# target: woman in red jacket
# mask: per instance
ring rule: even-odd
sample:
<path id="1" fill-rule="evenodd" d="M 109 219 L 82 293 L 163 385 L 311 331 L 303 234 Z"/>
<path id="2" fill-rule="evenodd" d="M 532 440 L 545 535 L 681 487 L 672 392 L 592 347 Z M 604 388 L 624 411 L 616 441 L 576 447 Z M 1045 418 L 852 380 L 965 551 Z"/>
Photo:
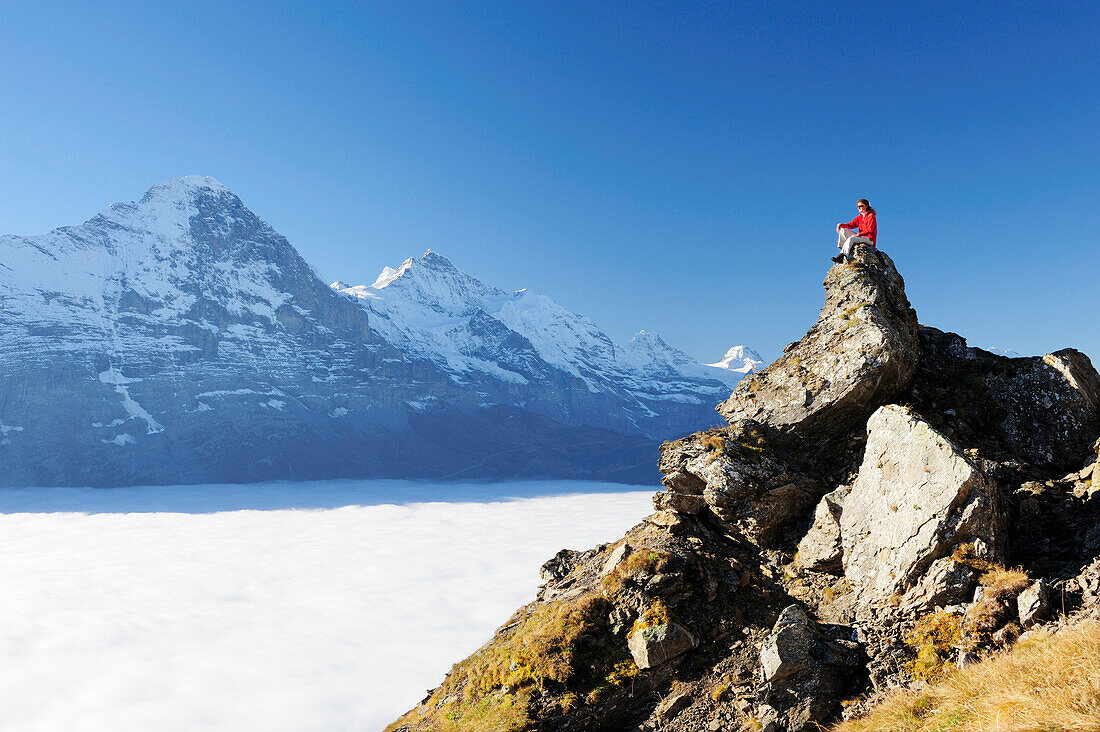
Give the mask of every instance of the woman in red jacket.
<path id="1" fill-rule="evenodd" d="M 870 205 L 868 199 L 859 199 L 857 206 L 860 212 L 851 222 L 838 224 L 836 228 L 839 235 L 837 246 L 842 252 L 831 260 L 835 262 L 850 261 L 852 249 L 856 243 L 866 243 L 877 249 L 877 224 L 875 211 Z"/>

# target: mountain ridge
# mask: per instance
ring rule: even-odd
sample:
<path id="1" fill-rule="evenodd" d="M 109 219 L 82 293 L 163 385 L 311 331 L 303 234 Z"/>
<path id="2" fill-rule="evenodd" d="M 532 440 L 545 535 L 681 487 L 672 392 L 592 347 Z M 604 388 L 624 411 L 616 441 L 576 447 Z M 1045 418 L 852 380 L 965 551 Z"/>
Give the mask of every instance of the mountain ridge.
<path id="1" fill-rule="evenodd" d="M 670 424 L 696 424 L 709 416 L 710 402 L 757 365 L 745 358 L 741 371 L 701 364 L 644 329 L 625 345 L 616 345 L 592 320 L 564 309 L 547 296 L 524 289 L 509 291 L 490 286 L 454 266 L 447 258 L 430 249 L 422 257 L 406 259 L 398 268 L 386 267 L 371 285 L 350 286 L 338 279 L 332 287 L 357 301 L 371 314 L 371 320 L 389 342 L 437 365 L 461 385 L 471 385 L 495 399 L 517 399 L 540 410 L 547 401 L 543 391 L 571 389 L 574 410 L 585 409 L 588 401 L 617 407 L 595 406 L 589 422 L 610 429 L 639 430 L 652 437 L 668 437 Z M 570 419 L 568 415 L 548 408 L 544 414 L 557 419 Z M 607 419 L 607 412 L 620 419 Z M 668 414 L 678 414 L 673 423 Z"/>
<path id="2" fill-rule="evenodd" d="M 79 225 L 59 227 L 41 236 L 0 236 L 0 410 L 0 443 L 8 468 L 0 478 L 4 485 L 119 485 L 351 477 L 584 477 L 632 482 L 649 479 L 656 433 L 669 432 L 706 411 L 707 404 L 670 404 L 663 416 L 623 387 L 591 391 L 583 380 L 549 365 L 522 336 L 487 314 L 468 313 L 466 356 L 488 363 L 498 354 L 512 359 L 484 384 L 460 383 L 434 362 L 387 340 L 368 309 L 325 284 L 291 244 L 215 178 L 189 175 L 152 186 L 138 201 L 113 204 Z M 434 267 L 478 290 L 455 298 L 496 297 L 503 292 L 488 288 L 433 254 Z M 521 385 L 522 367 L 535 379 L 548 377 L 535 388 Z M 398 277 L 387 289 L 394 294 L 412 281 Z M 634 421 L 620 416 L 624 403 L 636 411 Z"/>

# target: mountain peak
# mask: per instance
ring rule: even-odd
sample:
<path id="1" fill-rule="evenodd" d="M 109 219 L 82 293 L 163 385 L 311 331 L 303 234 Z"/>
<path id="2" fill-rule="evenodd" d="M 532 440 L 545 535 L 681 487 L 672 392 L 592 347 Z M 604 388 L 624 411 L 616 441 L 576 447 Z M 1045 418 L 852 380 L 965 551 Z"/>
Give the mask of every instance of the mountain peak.
<path id="1" fill-rule="evenodd" d="M 630 343 L 639 346 L 645 346 L 657 349 L 669 349 L 667 343 L 656 333 L 642 329 L 632 337 Z"/>
<path id="2" fill-rule="evenodd" d="M 191 197 L 195 194 L 204 193 L 217 195 L 222 194 L 234 195 L 231 190 L 215 178 L 208 176 L 189 175 L 170 179 L 149 188 L 142 198 L 142 202 L 147 202 L 154 199 L 183 200 Z"/>
<path id="3" fill-rule="evenodd" d="M 452 269 L 458 270 L 450 260 L 428 248 L 420 259 L 420 262 L 435 268 Z"/>
<path id="4" fill-rule="evenodd" d="M 764 361 L 760 355 L 753 350 L 741 345 L 736 345 L 727 350 L 722 359 L 715 363 L 707 364 L 709 366 L 745 373 L 750 373 L 760 370 L 764 365 Z"/>

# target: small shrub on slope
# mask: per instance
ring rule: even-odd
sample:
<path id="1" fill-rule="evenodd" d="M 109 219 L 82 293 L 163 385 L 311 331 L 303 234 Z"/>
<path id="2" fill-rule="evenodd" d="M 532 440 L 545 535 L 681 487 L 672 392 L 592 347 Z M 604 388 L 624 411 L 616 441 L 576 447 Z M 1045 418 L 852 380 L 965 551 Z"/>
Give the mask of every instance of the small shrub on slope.
<path id="1" fill-rule="evenodd" d="M 622 560 L 612 571 L 601 580 L 601 588 L 611 598 L 622 590 L 624 580 L 643 574 L 653 575 L 662 572 L 668 565 L 673 555 L 666 552 L 646 549 L 642 548 L 635 551 Z"/>

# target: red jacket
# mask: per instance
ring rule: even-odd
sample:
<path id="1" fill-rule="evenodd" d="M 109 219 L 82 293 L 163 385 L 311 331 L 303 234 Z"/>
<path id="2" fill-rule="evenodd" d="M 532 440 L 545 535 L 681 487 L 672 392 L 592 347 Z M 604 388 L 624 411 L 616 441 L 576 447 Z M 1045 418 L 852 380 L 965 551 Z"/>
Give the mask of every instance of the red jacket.
<path id="1" fill-rule="evenodd" d="M 841 224 L 845 228 L 858 228 L 857 235 L 866 237 L 877 247 L 877 225 L 875 213 L 860 213 L 856 218 L 845 224 Z"/>

